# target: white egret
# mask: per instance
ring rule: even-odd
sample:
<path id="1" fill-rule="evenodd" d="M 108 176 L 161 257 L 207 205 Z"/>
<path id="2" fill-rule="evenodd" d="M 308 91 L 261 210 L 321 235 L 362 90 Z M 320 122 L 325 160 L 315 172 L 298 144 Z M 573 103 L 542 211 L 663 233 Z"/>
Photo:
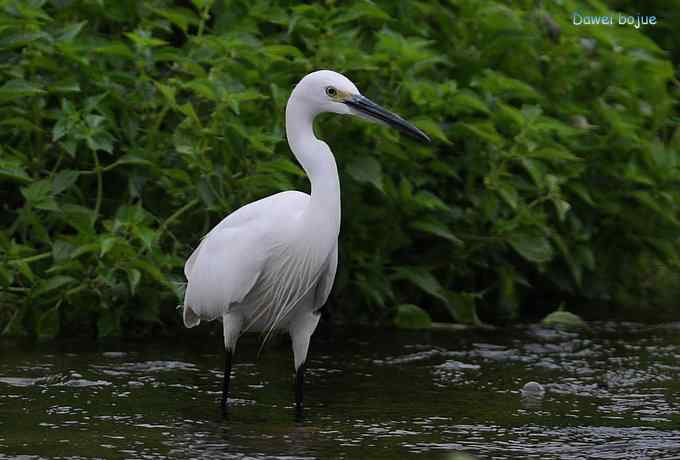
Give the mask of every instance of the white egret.
<path id="1" fill-rule="evenodd" d="M 388 111 L 361 95 L 355 85 L 343 75 L 329 70 L 321 70 L 306 75 L 293 90 L 286 106 L 286 134 L 291 150 L 309 177 L 311 184 L 311 194 L 295 191 L 281 192 L 246 205 L 228 215 L 205 236 L 185 264 L 184 272 L 188 282 L 183 307 L 183 316 L 186 327 L 195 327 L 201 320 L 208 321 L 222 317 L 226 355 L 221 408 L 226 412 L 232 360 L 238 338 L 245 331 L 265 332 L 265 341 L 274 330 L 282 330 L 290 333 L 294 357 L 296 410 L 301 415 L 303 406 L 303 377 L 310 338 L 320 319 L 319 311 L 328 298 L 336 274 L 341 211 L 339 179 L 335 159 L 328 145 L 316 137 L 313 130 L 313 121 L 318 114 L 326 112 L 357 116 L 390 125 L 422 141 L 430 141 L 424 133 L 397 115 Z"/>

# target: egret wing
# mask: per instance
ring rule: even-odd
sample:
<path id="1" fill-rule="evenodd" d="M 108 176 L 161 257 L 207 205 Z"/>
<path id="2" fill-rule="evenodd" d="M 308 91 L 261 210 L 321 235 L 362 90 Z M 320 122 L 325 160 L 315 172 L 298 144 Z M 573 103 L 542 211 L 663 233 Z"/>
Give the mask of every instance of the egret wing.
<path id="1" fill-rule="evenodd" d="M 272 248 L 266 234 L 284 218 L 290 218 L 301 212 L 309 201 L 309 195 L 295 191 L 286 191 L 264 198 L 242 207 L 227 216 L 207 234 L 185 264 L 184 271 L 188 282 L 185 296 L 184 319 L 186 327 L 193 327 L 202 320 L 213 320 L 227 311 L 230 304 L 240 302 L 248 295 L 264 270 L 266 260 Z"/>
<path id="2" fill-rule="evenodd" d="M 267 246 L 260 232 L 248 225 L 238 227 L 221 229 L 209 233 L 190 257 L 185 267 L 185 272 L 188 281 L 184 305 L 184 319 L 186 327 L 193 327 L 203 320 L 212 320 L 228 312 L 231 304 L 240 302 L 252 289 L 261 274 L 267 258 Z"/>
<path id="3" fill-rule="evenodd" d="M 184 271 L 187 279 L 195 263 L 202 244 L 208 238 L 214 233 L 230 228 L 240 227 L 269 218 L 283 209 L 289 213 L 288 217 L 303 210 L 310 198 L 308 194 L 296 191 L 285 191 L 261 199 L 243 206 L 228 215 L 213 228 L 204 238 L 198 248 L 194 251 L 186 262 Z"/>

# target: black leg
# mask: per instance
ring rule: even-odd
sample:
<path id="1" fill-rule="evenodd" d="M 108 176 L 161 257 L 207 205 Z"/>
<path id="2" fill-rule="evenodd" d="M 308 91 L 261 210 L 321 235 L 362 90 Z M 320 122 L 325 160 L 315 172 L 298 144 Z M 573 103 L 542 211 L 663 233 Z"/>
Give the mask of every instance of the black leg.
<path id="1" fill-rule="evenodd" d="M 296 411 L 296 415 L 298 418 L 302 418 L 304 410 L 303 396 L 304 377 L 304 373 L 306 365 L 304 361 L 299 367 L 296 372 L 295 383 L 295 393 Z"/>
<path id="2" fill-rule="evenodd" d="M 232 360 L 233 354 L 231 350 L 226 350 L 225 359 L 225 364 L 223 382 L 223 386 L 222 399 L 221 404 L 222 414 L 226 416 L 228 407 L 228 397 L 229 391 L 230 377 L 232 365 Z"/>

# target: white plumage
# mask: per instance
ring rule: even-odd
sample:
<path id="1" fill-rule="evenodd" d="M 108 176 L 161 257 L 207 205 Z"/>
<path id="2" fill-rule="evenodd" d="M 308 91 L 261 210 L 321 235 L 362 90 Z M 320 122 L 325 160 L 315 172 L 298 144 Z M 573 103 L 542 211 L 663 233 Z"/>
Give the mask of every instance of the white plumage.
<path id="1" fill-rule="evenodd" d="M 313 121 L 318 114 L 324 112 L 353 115 L 392 125 L 404 132 L 422 140 L 429 140 L 423 133 L 398 116 L 384 109 L 362 96 L 351 81 L 336 72 L 322 70 L 310 74 L 303 78 L 294 89 L 286 107 L 286 134 L 291 149 L 311 181 L 311 194 L 294 191 L 281 192 L 244 206 L 226 217 L 205 236 L 184 265 L 187 284 L 183 308 L 184 324 L 193 327 L 204 321 L 222 318 L 225 347 L 227 351 L 222 404 L 226 408 L 231 358 L 240 334 L 247 330 L 265 332 L 265 339 L 275 330 L 287 330 L 292 339 L 296 376 L 296 401 L 298 410 L 302 408 L 302 377 L 310 338 L 319 321 L 319 310 L 327 300 L 335 277 L 338 259 L 337 243 L 340 227 L 340 187 L 336 163 L 328 145 L 314 136 Z"/>
<path id="2" fill-rule="evenodd" d="M 241 315 L 244 323 L 243 330 L 263 331 L 270 333 L 278 327 L 284 328 L 294 309 L 308 292 L 313 291 L 308 308 L 315 310 L 323 306 L 331 290 L 337 264 L 337 232 L 333 244 L 327 240 L 317 241 L 305 231 L 304 211 L 310 202 L 310 195 L 288 190 L 244 206 L 228 216 L 209 233 L 190 257 L 185 266 L 185 275 L 189 281 L 186 292 L 184 310 L 184 320 L 187 327 L 194 327 L 201 319 L 210 321 L 228 313 Z M 226 343 L 227 348 L 233 349 L 236 343 Z"/>

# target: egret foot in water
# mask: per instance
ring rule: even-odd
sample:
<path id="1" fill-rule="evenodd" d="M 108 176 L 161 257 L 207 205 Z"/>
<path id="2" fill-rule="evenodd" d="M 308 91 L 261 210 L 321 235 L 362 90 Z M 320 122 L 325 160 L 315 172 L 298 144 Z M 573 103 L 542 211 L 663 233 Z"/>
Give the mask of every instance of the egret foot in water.
<path id="1" fill-rule="evenodd" d="M 295 405 L 296 417 L 298 420 L 302 420 L 304 413 L 304 396 L 303 392 L 304 380 L 304 374 L 306 365 L 304 361 L 296 370 L 295 381 Z"/>
<path id="2" fill-rule="evenodd" d="M 221 406 L 222 413 L 223 417 L 226 417 L 228 413 L 228 400 L 230 381 L 232 365 L 233 355 L 232 351 L 227 349 L 225 352 L 225 364 L 223 380 L 223 384 Z"/>

